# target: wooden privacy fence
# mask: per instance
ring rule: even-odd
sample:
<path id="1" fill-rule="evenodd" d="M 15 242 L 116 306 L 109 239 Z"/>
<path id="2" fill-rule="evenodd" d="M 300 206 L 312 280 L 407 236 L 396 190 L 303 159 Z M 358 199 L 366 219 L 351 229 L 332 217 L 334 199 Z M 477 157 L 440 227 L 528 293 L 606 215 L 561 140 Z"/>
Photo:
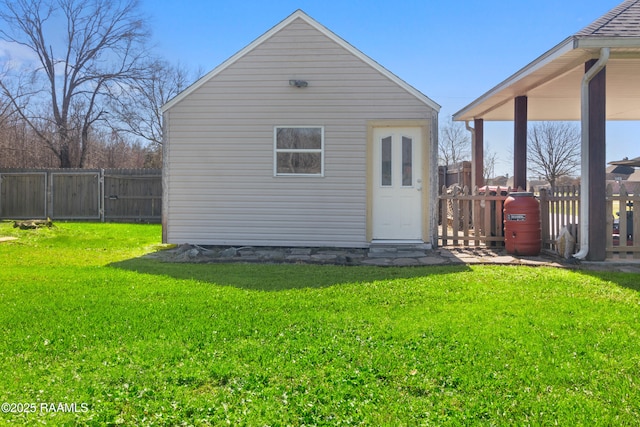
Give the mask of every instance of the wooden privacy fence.
<path id="1" fill-rule="evenodd" d="M 503 206 L 510 188 L 485 187 L 471 191 L 467 188 L 453 187 L 449 189 L 443 187 L 440 197 L 440 211 L 439 241 L 444 246 L 502 246 L 504 242 L 503 221 Z M 629 189 L 622 183 L 619 194 L 614 194 L 611 185 L 607 185 L 606 202 L 606 211 L 607 223 L 603 225 L 608 230 L 606 244 L 607 259 L 640 259 L 640 215 L 634 211 L 634 206 L 640 206 L 640 184 L 628 185 Z M 541 235 L 542 249 L 554 252 L 558 250 L 558 237 L 565 226 L 576 239 L 576 252 L 579 244 L 580 188 L 576 186 L 567 186 L 541 190 L 538 199 L 540 203 Z"/>
<path id="2" fill-rule="evenodd" d="M 162 184 L 161 171 L 156 169 L 46 169 L 41 170 L 29 169 L 0 169 L 0 219 L 28 219 L 49 218 L 57 220 L 82 220 L 140 222 L 160 222 L 161 218 Z"/>

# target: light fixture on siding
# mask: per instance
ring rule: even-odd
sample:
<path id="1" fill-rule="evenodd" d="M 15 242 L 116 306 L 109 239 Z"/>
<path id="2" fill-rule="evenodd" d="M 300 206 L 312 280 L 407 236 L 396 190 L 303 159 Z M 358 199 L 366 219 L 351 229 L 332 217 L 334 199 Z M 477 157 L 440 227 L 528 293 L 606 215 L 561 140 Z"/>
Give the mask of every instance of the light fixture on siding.
<path id="1" fill-rule="evenodd" d="M 308 82 L 303 80 L 289 80 L 289 84 L 290 86 L 294 86 L 298 88 L 303 88 L 308 86 Z"/>

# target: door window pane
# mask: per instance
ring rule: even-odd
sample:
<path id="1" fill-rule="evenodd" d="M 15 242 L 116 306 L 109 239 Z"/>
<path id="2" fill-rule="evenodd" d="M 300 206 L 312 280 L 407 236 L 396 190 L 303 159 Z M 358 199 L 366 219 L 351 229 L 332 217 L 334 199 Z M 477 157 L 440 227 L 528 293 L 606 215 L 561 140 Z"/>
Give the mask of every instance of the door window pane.
<path id="1" fill-rule="evenodd" d="M 389 135 L 389 137 L 383 138 L 381 142 L 381 186 L 392 186 L 392 139 Z"/>
<path id="2" fill-rule="evenodd" d="M 402 186 L 409 186 L 409 187 L 413 185 L 412 168 L 412 139 L 407 137 L 402 137 Z"/>

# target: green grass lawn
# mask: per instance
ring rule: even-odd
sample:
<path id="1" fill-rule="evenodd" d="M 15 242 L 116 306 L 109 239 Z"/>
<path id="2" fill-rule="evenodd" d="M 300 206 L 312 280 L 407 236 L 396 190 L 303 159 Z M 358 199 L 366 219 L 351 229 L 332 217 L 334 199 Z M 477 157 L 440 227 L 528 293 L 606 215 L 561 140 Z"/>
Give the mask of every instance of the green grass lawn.
<path id="1" fill-rule="evenodd" d="M 305 426 L 370 425 L 375 426 L 456 425 L 637 425 L 640 415 L 640 276 L 631 274 L 569 271 L 559 269 L 498 266 L 391 268 L 290 265 L 218 264 L 166 264 L 138 257 L 158 248 L 161 229 L 156 225 L 58 223 L 56 228 L 22 231 L 0 222 L 0 236 L 18 236 L 18 241 L 0 243 L 0 401 L 10 403 L 0 414 L 0 425 L 188 425 Z"/>

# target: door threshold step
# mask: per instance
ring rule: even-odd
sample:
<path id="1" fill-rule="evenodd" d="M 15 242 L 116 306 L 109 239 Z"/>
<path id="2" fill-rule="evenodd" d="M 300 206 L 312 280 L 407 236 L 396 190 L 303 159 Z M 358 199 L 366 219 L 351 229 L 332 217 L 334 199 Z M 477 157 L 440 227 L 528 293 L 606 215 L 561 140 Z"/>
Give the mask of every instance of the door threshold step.
<path id="1" fill-rule="evenodd" d="M 373 240 L 368 248 L 377 250 L 394 249 L 399 250 L 404 249 L 408 249 L 427 250 L 432 249 L 432 245 L 419 240 L 412 241 L 402 240 Z"/>

